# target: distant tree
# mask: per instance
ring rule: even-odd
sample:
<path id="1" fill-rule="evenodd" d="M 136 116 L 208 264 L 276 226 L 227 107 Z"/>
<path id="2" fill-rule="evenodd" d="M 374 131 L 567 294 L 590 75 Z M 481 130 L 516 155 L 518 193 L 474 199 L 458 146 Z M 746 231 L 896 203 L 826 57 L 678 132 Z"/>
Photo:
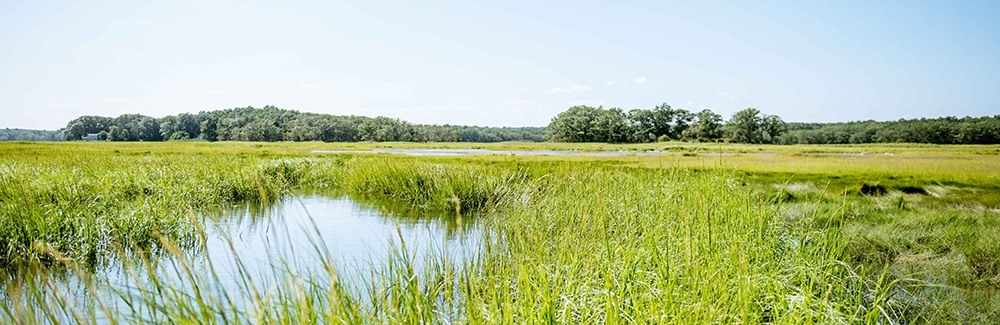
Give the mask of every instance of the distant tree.
<path id="1" fill-rule="evenodd" d="M 675 120 L 680 112 L 682 111 L 674 109 L 669 105 L 665 103 L 655 106 L 652 110 L 651 119 L 653 120 L 650 121 L 654 135 L 657 137 L 665 135 L 672 139 L 677 139 L 679 134 L 675 134 L 675 130 L 679 128 L 675 126 Z"/>
<path id="2" fill-rule="evenodd" d="M 564 142 L 624 142 L 631 139 L 626 115 L 618 108 L 605 109 L 601 107 L 581 106 L 573 106 L 553 118 L 547 129 L 546 138 L 551 141 Z"/>
<path id="3" fill-rule="evenodd" d="M 84 115 L 70 121 L 67 125 L 67 129 L 70 129 L 71 125 L 79 123 L 83 126 L 82 133 L 77 133 L 81 136 L 91 133 L 98 133 L 103 130 L 106 130 L 112 123 L 112 119 L 108 117 Z M 75 139 L 80 141 L 80 138 Z"/>
<path id="4" fill-rule="evenodd" d="M 726 124 L 726 128 L 727 134 L 731 141 L 742 143 L 758 143 L 762 142 L 760 131 L 762 120 L 760 111 L 754 108 L 748 108 L 735 113 Z"/>
<path id="5" fill-rule="evenodd" d="M 652 110 L 640 109 L 632 109 L 627 114 L 627 118 L 630 124 L 631 133 L 630 137 L 632 142 L 644 142 L 657 141 L 658 137 L 662 136 L 662 133 L 658 134 L 658 130 L 662 132 L 657 126 L 655 114 Z"/>
<path id="6" fill-rule="evenodd" d="M 160 124 L 155 117 L 144 116 L 136 121 L 136 135 L 140 141 L 161 141 L 163 137 L 159 130 Z"/>
<path id="7" fill-rule="evenodd" d="M 173 140 L 172 137 L 173 134 L 183 129 L 177 116 L 166 116 L 160 119 L 160 124 L 159 129 L 161 136 L 164 140 Z"/>
<path id="8" fill-rule="evenodd" d="M 671 131 L 669 134 L 672 139 L 679 139 L 683 138 L 683 133 L 689 128 L 691 124 L 695 119 L 696 115 L 686 110 L 682 109 L 679 109 L 674 111 L 674 120 L 671 126 Z"/>
<path id="9" fill-rule="evenodd" d="M 7 128 L 0 129 L 0 141 L 66 141 L 65 128 L 57 130 L 42 130 Z"/>
<path id="10" fill-rule="evenodd" d="M 372 141 L 376 142 L 397 141 L 424 141 L 424 138 L 413 125 L 408 122 L 393 118 L 383 117 L 378 117 L 365 121 L 358 126 L 358 136 L 361 141 Z"/>
<path id="11" fill-rule="evenodd" d="M 242 141 L 268 142 L 279 141 L 282 139 L 281 130 L 272 122 L 268 120 L 255 120 L 241 127 L 234 129 L 234 131 L 231 135 L 231 140 Z"/>
<path id="12" fill-rule="evenodd" d="M 629 129 L 626 117 L 620 108 L 610 108 L 600 113 L 597 119 L 593 125 L 591 133 L 592 137 L 591 142 L 601 142 L 616 143 L 627 142 L 630 140 Z"/>
<path id="13" fill-rule="evenodd" d="M 701 141 L 711 141 L 722 137 L 722 132 L 723 120 L 722 116 L 711 111 L 711 110 L 706 109 L 695 114 L 696 122 L 683 132 L 683 137 L 687 139 Z"/>
<path id="14" fill-rule="evenodd" d="M 580 106 L 573 106 L 553 118 L 549 124 L 546 135 L 547 140 L 559 142 L 594 142 L 595 137 L 592 129 L 598 118 L 604 111 L 602 107 Z"/>
<path id="15" fill-rule="evenodd" d="M 98 133 L 99 135 L 98 139 L 102 141 L 104 141 L 108 140 L 109 135 L 110 134 L 106 131 L 103 130 Z"/>
<path id="16" fill-rule="evenodd" d="M 786 123 L 776 116 L 762 114 L 755 109 L 742 110 L 723 125 L 721 116 L 707 110 L 693 114 L 683 109 L 674 109 L 665 103 L 650 109 L 635 109 L 625 113 L 615 108 L 575 106 L 553 118 L 548 127 L 489 127 L 442 125 L 415 125 L 396 119 L 304 113 L 267 106 L 261 108 L 243 107 L 156 118 L 135 114 L 124 114 L 114 118 L 85 115 L 69 121 L 65 128 L 56 131 L 11 129 L 0 130 L 0 140 L 28 140 L 32 141 L 75 140 L 92 133 L 112 141 L 156 141 L 168 139 L 176 132 L 185 131 L 189 136 L 214 141 L 240 140 L 273 141 L 453 141 L 476 142 L 520 141 L 625 142 L 645 142 L 676 139 L 707 141 L 726 136 L 737 142 L 790 144 L 797 143 L 838 143 L 907 142 L 949 144 L 1000 144 L 1000 116 L 927 118 L 883 122 L 863 121 L 840 123 Z"/>
<path id="17" fill-rule="evenodd" d="M 185 131 L 177 131 L 175 132 L 169 136 L 169 141 L 177 141 L 189 139 L 189 134 Z"/>
<path id="18" fill-rule="evenodd" d="M 85 125 L 81 122 L 77 121 L 77 122 L 69 124 L 65 132 L 66 140 L 69 141 L 75 141 L 82 140 L 82 137 L 87 135 Z"/>
<path id="19" fill-rule="evenodd" d="M 217 121 L 214 117 L 209 117 L 200 123 L 200 134 L 203 139 L 210 141 L 217 141 Z"/>
<path id="20" fill-rule="evenodd" d="M 460 136 L 458 130 L 448 125 L 441 126 L 435 125 L 426 125 L 421 127 L 422 131 L 425 135 L 427 141 L 432 142 L 456 142 L 460 141 Z"/>
<path id="21" fill-rule="evenodd" d="M 127 141 L 127 137 L 124 133 L 123 130 L 116 125 L 113 125 L 109 127 L 108 140 L 111 141 Z"/>
<path id="22" fill-rule="evenodd" d="M 762 141 L 769 143 L 776 143 L 779 136 L 787 131 L 787 125 L 781 118 L 775 115 L 765 115 L 761 120 Z"/>

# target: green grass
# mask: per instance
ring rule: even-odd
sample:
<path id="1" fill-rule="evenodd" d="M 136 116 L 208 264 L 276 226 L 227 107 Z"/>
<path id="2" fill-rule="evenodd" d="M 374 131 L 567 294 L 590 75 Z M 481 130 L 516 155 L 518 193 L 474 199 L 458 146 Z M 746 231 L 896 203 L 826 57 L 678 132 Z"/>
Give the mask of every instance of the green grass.
<path id="1" fill-rule="evenodd" d="M 0 258 L 5 264 L 50 270 L 7 275 L 1 318 L 8 323 L 94 323 L 106 317 L 129 323 L 668 323 L 995 323 L 1000 321 L 1000 245 L 996 194 L 997 158 L 978 152 L 990 148 L 947 146 L 818 147 L 824 151 L 899 150 L 899 157 L 808 156 L 817 147 L 781 146 L 776 156 L 686 157 L 408 157 L 360 155 L 308 155 L 308 151 L 347 144 L 82 144 L 0 144 Z M 201 211 L 222 205 L 265 205 L 284 196 L 315 190 L 337 190 L 359 199 L 463 216 L 474 212 L 484 238 L 474 258 L 465 261 L 436 250 L 416 260 L 401 241 L 386 266 L 362 280 L 343 278 L 324 247 L 291 253 L 277 250 L 268 254 L 276 277 L 261 279 L 239 261 L 203 261 L 194 257 L 214 220 L 198 217 Z M 92 276 L 103 255 L 132 275 L 126 287 Z M 242 271 L 235 292 L 220 279 L 216 266 L 230 264 Z M 296 266 L 297 253 L 320 258 L 312 268 Z M 616 148 L 621 146 L 590 144 L 580 149 Z M 522 144 L 498 144 L 489 148 L 521 148 Z M 523 144 L 533 148 L 566 146 Z"/>

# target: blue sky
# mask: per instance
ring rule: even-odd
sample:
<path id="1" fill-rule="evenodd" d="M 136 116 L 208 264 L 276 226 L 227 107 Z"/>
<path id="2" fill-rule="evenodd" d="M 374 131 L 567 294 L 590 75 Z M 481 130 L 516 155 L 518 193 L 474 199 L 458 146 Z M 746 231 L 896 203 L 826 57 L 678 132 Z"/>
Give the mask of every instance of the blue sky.
<path id="1" fill-rule="evenodd" d="M 0 12 L 0 127 L 56 129 L 76 116 L 136 113 L 158 116 L 244 106 L 274 105 L 287 109 L 345 115 L 388 116 L 423 123 L 505 126 L 542 126 L 567 107 L 579 104 L 648 109 L 663 102 L 693 111 L 707 108 L 727 116 L 742 108 L 754 107 L 789 121 L 819 122 L 1000 114 L 1000 2 L 911 1 L 762 2 L 659 1 L 643 2 L 427 1 L 284 1 L 264 2 L 242 1 L 72 1 L 62 2 L 2 0 Z"/>

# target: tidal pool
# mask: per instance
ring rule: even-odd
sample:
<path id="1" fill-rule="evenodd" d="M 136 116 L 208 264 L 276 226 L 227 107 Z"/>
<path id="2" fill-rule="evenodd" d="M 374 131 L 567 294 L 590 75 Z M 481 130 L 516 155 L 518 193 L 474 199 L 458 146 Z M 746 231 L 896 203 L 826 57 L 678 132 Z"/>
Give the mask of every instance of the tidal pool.
<path id="1" fill-rule="evenodd" d="M 126 258 L 94 268 L 83 268 L 87 271 L 44 268 L 20 277 L 28 282 L 7 282 L 8 286 L 36 289 L 5 291 L 0 296 L 0 302 L 15 310 L 37 311 L 61 305 L 52 317 L 72 323 L 76 312 L 96 323 L 163 317 L 157 306 L 151 306 L 150 301 L 169 306 L 190 304 L 197 310 L 196 301 L 223 301 L 222 306 L 233 306 L 241 312 L 252 300 L 290 283 L 331 283 L 331 269 L 348 294 L 362 301 L 370 293 L 365 285 L 379 281 L 390 264 L 403 262 L 417 275 L 425 271 L 425 257 L 432 256 L 436 262 L 447 260 L 449 267 L 461 268 L 466 260 L 473 257 L 480 245 L 480 233 L 471 216 L 429 213 L 384 205 L 358 202 L 346 196 L 306 195 L 287 198 L 266 208 L 233 207 L 201 213 L 206 230 L 199 244 L 144 259 Z M 38 279 L 44 279 L 45 285 L 37 287 Z M 169 302 L 168 299 L 182 299 L 180 303 Z"/>
<path id="2" fill-rule="evenodd" d="M 426 253 L 445 254 L 460 261 L 472 255 L 478 246 L 479 236 L 471 215 L 464 218 L 457 215 L 398 210 L 376 204 L 360 203 L 346 196 L 312 196 L 288 197 L 275 206 L 264 211 L 237 210 L 219 218 L 224 223 L 216 227 L 208 236 L 203 256 L 214 261 L 231 261 L 238 256 L 250 269 L 273 270 L 274 262 L 294 262 L 293 267 L 321 267 L 319 257 L 327 252 L 341 272 L 368 273 L 384 264 L 389 256 L 404 250 L 418 265 Z M 231 248 L 226 237 L 232 241 Z"/>

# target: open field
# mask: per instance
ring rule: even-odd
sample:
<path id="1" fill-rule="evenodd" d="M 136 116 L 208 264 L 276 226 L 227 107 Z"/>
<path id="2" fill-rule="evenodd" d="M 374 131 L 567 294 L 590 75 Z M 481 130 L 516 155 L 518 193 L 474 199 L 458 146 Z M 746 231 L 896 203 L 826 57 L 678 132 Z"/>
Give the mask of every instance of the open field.
<path id="1" fill-rule="evenodd" d="M 1000 317 L 1000 146 L 873 145 L 857 146 L 778 146 L 670 143 L 632 145 L 529 143 L 470 144 L 354 143 L 0 143 L 0 260 L 5 272 L 2 318 L 9 323 L 101 323 L 109 318 L 134 323 L 740 323 L 998 323 Z M 298 253 L 318 256 L 319 263 L 307 271 L 286 267 L 295 256 L 272 256 L 277 277 L 262 280 L 246 275 L 234 291 L 212 265 L 240 265 L 240 261 L 208 261 L 208 267 L 193 262 L 215 220 L 202 218 L 202 211 L 233 205 L 267 206 L 281 199 L 319 190 L 340 192 L 390 211 L 410 209 L 435 211 L 475 221 L 483 236 L 476 255 L 466 260 L 431 251 L 418 265 L 402 244 L 386 266 L 362 281 L 343 277 L 324 246 Z M 511 156 L 416 157 L 385 155 L 310 154 L 314 150 L 364 150 L 382 148 L 468 148 L 532 150 L 667 150 L 692 154 L 648 157 L 622 156 L 515 157 Z M 113 266 L 137 277 L 125 287 L 94 276 L 94 270 Z M 67 272 L 88 300 L 66 292 Z M 735 155 L 703 156 L 702 152 L 727 152 Z M 175 274 L 175 278 L 148 275 Z"/>

